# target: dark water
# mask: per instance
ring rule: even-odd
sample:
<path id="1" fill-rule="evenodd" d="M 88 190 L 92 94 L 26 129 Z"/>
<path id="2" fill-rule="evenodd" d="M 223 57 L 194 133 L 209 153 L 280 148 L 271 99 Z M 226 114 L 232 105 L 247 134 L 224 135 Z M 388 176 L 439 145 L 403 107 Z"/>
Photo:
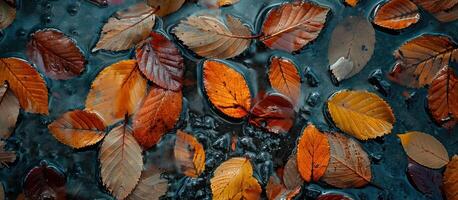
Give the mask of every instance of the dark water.
<path id="1" fill-rule="evenodd" d="M 323 130 L 336 130 L 323 113 L 325 101 L 332 93 L 344 89 L 353 89 L 373 91 L 383 97 L 392 107 L 397 120 L 392 133 L 382 138 L 361 143 L 372 159 L 373 183 L 381 188 L 370 185 L 363 188 L 339 190 L 322 183 L 306 185 L 297 199 L 311 199 L 321 192 L 336 191 L 347 193 L 355 199 L 429 199 L 410 184 L 406 176 L 407 158 L 396 134 L 412 130 L 422 131 L 431 134 L 444 144 L 450 155 L 458 154 L 458 128 L 448 131 L 433 123 L 426 109 L 426 89 L 412 90 L 393 84 L 386 96 L 371 85 L 368 80 L 369 75 L 377 70 L 381 70 L 383 80 L 395 61 L 391 53 L 404 42 L 424 33 L 440 33 L 458 40 L 458 22 L 445 24 L 440 24 L 427 13 L 422 13 L 422 19 L 418 24 L 399 33 L 390 33 L 376 29 L 376 45 L 374 55 L 362 72 L 337 86 L 332 83 L 328 71 L 327 49 L 331 33 L 335 26 L 347 16 L 357 14 L 369 17 L 373 8 L 378 4 L 379 0 L 362 0 L 357 8 L 344 7 L 338 0 L 317 0 L 315 1 L 332 9 L 325 27 L 317 40 L 298 53 L 293 55 L 267 49 L 259 42 L 253 42 L 248 51 L 233 60 L 246 76 L 254 93 L 269 89 L 266 72 L 269 58 L 274 55 L 287 57 L 295 61 L 305 76 L 308 67 L 315 74 L 319 82 L 318 86 L 309 85 L 306 78 L 302 86 L 303 92 L 301 108 L 297 115 L 296 123 L 290 134 L 278 136 L 256 130 L 242 122 L 232 122 L 219 116 L 211 107 L 200 89 L 198 77 L 200 59 L 195 57 L 186 49 L 182 49 L 186 56 L 186 79 L 193 84 L 184 87 L 185 104 L 181 119 L 177 127 L 193 133 L 205 147 L 207 155 L 207 169 L 199 178 L 194 180 L 173 173 L 167 174 L 170 187 L 165 199 L 211 199 L 209 183 L 213 170 L 226 159 L 233 156 L 248 156 L 252 158 L 256 177 L 264 187 L 274 169 L 285 164 L 288 157 L 294 149 L 296 140 L 306 122 L 312 122 Z M 96 43 L 102 26 L 113 12 L 139 1 L 133 0 L 125 0 L 123 4 L 100 8 L 86 1 L 76 0 L 22 0 L 15 23 L 2 32 L 0 42 L 0 57 L 17 57 L 26 58 L 24 49 L 30 34 L 39 29 L 46 28 L 57 28 L 77 41 L 78 46 L 82 49 L 88 62 L 85 72 L 79 77 L 66 81 L 46 80 L 50 96 L 50 116 L 43 116 L 21 112 L 14 134 L 8 141 L 8 149 L 16 151 L 18 155 L 17 161 L 8 168 L 0 169 L 0 179 L 5 186 L 8 198 L 13 199 L 22 191 L 22 181 L 27 172 L 43 160 L 61 169 L 67 175 L 67 189 L 69 199 L 113 199 L 102 185 L 100 180 L 97 156 L 99 145 L 81 150 L 73 150 L 54 139 L 47 129 L 48 124 L 67 111 L 75 109 L 84 109 L 84 102 L 92 81 L 103 68 L 118 61 L 132 57 L 133 53 L 129 51 L 115 53 L 105 52 L 89 53 Z M 230 13 L 239 17 L 253 27 L 254 33 L 259 30 L 265 8 L 284 1 L 280 0 L 242 0 L 234 6 L 221 9 L 222 14 Z M 158 165 L 170 158 L 168 154 L 173 146 L 173 131 L 166 135 L 158 146 L 145 153 L 145 163 Z M 172 37 L 170 30 L 182 19 L 189 15 L 203 12 L 201 8 L 192 3 L 187 3 L 180 11 L 159 21 L 155 28 L 164 31 Z M 234 152 L 229 151 L 229 143 L 233 133 L 239 136 L 238 149 Z M 317 105 L 313 107 L 305 103 L 308 96 L 313 93 L 317 98 Z M 407 102 L 401 94 L 406 91 L 415 95 Z"/>

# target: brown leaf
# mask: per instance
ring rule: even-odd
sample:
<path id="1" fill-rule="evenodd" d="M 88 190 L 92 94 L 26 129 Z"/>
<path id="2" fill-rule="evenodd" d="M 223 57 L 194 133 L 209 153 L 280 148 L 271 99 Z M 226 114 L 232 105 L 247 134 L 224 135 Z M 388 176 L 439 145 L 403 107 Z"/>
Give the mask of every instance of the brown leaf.
<path id="1" fill-rule="evenodd" d="M 271 58 L 271 63 L 269 71 L 269 80 L 273 89 L 287 96 L 292 100 L 293 104 L 297 106 L 301 96 L 301 78 L 297 68 L 295 64 L 289 60 L 282 58 L 276 57 Z"/>
<path id="2" fill-rule="evenodd" d="M 138 184 L 134 190 L 127 198 L 129 200 L 159 200 L 161 196 L 165 195 L 167 191 L 168 187 L 168 181 L 165 179 L 161 177 L 161 171 L 155 168 L 154 168 L 143 171 L 139 182 Z"/>
<path id="3" fill-rule="evenodd" d="M 451 162 L 448 164 L 444 173 L 443 186 L 444 193 L 448 200 L 456 200 L 458 196 L 458 156 L 454 155 L 452 158 Z"/>
<path id="4" fill-rule="evenodd" d="M 124 10 L 119 11 L 107 21 L 109 22 L 105 24 L 101 33 L 100 38 L 96 46 L 91 52 L 95 52 L 101 49 L 105 50 L 114 51 L 118 51 L 125 50 L 129 49 L 133 47 L 138 43 L 148 37 L 155 23 L 155 16 L 154 14 L 155 10 L 144 3 L 138 3 Z"/>
<path id="5" fill-rule="evenodd" d="M 250 115 L 249 122 L 255 126 L 260 127 L 269 131 L 276 134 L 286 133 L 290 130 L 294 123 L 295 117 L 294 107 L 290 100 L 282 94 L 276 93 L 269 93 L 263 97 L 257 102 L 255 104 L 251 110 Z"/>
<path id="6" fill-rule="evenodd" d="M 448 153 L 445 147 L 436 139 L 431 135 L 420 132 L 415 131 L 411 131 L 404 134 L 397 134 L 406 153 L 411 159 L 420 164 L 429 168 L 438 169 L 446 165 L 449 161 Z"/>
<path id="7" fill-rule="evenodd" d="M 163 35 L 153 31 L 150 35 L 150 39 L 146 41 L 143 45 L 136 50 L 136 58 L 140 69 L 147 78 L 157 85 L 165 89 L 177 91 L 181 89 L 183 80 L 184 67 L 183 58 L 175 44 L 169 40 Z"/>
<path id="8" fill-rule="evenodd" d="M 294 190 L 301 187 L 303 184 L 303 180 L 298 170 L 297 157 L 298 156 L 292 155 L 288 160 L 284 167 L 283 176 L 283 182 L 286 189 L 290 190 Z"/>
<path id="9" fill-rule="evenodd" d="M 137 184 L 141 175 L 143 165 L 142 154 L 142 150 L 141 148 L 132 135 L 132 128 L 126 124 L 122 124 L 112 130 L 105 138 L 99 151 L 99 155 L 101 174 L 103 184 L 113 195 L 116 199 L 124 199 L 131 193 Z"/>
<path id="10" fill-rule="evenodd" d="M 428 91 L 428 106 L 431 113 L 436 122 L 437 122 L 445 127 L 452 128 L 458 121 L 458 76 L 456 75 L 451 67 L 446 66 L 441 70 L 437 74 L 435 79 L 432 82 L 431 86 Z"/>
<path id="11" fill-rule="evenodd" d="M 10 88 L 17 97 L 22 108 L 27 112 L 42 114 L 48 114 L 48 90 L 46 86 L 45 82 L 38 72 L 31 66 L 25 61 L 17 58 L 0 58 L 0 81 L 2 84 L 5 79 L 8 83 Z"/>
<path id="12" fill-rule="evenodd" d="M 289 190 L 285 188 L 278 176 L 277 177 L 275 174 L 271 176 L 267 185 L 266 188 L 267 199 L 270 200 L 290 200 L 294 199 L 295 196 L 300 193 L 300 191 L 301 187 L 299 186 L 295 188 Z"/>
<path id="13" fill-rule="evenodd" d="M 178 130 L 175 144 L 174 153 L 178 169 L 182 172 L 187 176 L 194 178 L 198 177 L 205 169 L 205 151 L 202 145 L 195 137 L 180 130 Z"/>
<path id="14" fill-rule="evenodd" d="M 0 139 L 6 139 L 10 137 L 14 130 L 19 114 L 20 107 L 19 102 L 17 98 L 9 88 L 8 84 L 4 83 L 3 85 L 0 85 L 0 108 L 1 112 L 0 117 Z"/>
<path id="15" fill-rule="evenodd" d="M 86 100 L 86 109 L 97 113 L 104 121 L 107 125 L 111 125 L 118 121 L 124 119 L 125 115 L 132 115 L 137 111 L 140 104 L 146 93 L 147 81 L 142 75 L 135 60 L 123 60 L 108 67 L 101 71 L 93 82 Z"/>
<path id="16" fill-rule="evenodd" d="M 57 140 L 64 144 L 77 149 L 82 148 L 93 145 L 97 143 L 103 139 L 105 135 L 105 125 L 98 115 L 87 111 L 75 110 L 66 113 L 61 117 L 53 122 L 48 127 L 50 131 Z"/>
<path id="17" fill-rule="evenodd" d="M 7 28 L 14 20 L 16 16 L 16 10 L 13 6 L 9 5 L 7 1 L 1 0 L 0 1 L 0 30 L 3 29 Z"/>
<path id="18" fill-rule="evenodd" d="M 409 0 L 391 0 L 377 8 L 375 15 L 374 23 L 382 27 L 395 30 L 398 30 L 406 28 L 416 23 L 420 20 L 420 14 L 417 6 Z"/>
<path id="19" fill-rule="evenodd" d="M 441 193 L 442 181 L 442 175 L 440 171 L 431 169 L 418 164 L 414 161 L 409 159 L 409 161 L 407 169 L 407 173 L 409 180 L 419 191 L 432 197 L 432 199 L 441 199 L 442 195 Z"/>
<path id="20" fill-rule="evenodd" d="M 211 15 L 202 15 L 198 16 L 193 16 L 189 17 L 185 20 L 181 21 L 179 25 L 173 29 L 173 32 L 183 43 L 200 56 L 208 58 L 218 58 L 223 59 L 235 57 L 247 49 L 250 44 L 252 38 L 250 29 L 239 20 L 230 15 L 226 16 L 226 24 L 215 16 Z"/>
<path id="21" fill-rule="evenodd" d="M 7 163 L 11 163 L 15 161 L 16 159 L 16 153 L 13 151 L 7 151 L 4 149 L 5 143 L 5 142 L 0 140 L 0 168 L 4 167 L 2 166 L 7 166 Z"/>
<path id="22" fill-rule="evenodd" d="M 159 7 L 159 9 L 155 14 L 163 17 L 175 12 L 180 9 L 185 2 L 185 0 L 146 0 L 148 5 L 154 8 Z"/>
<path id="23" fill-rule="evenodd" d="M 85 70 L 85 59 L 80 49 L 76 45 L 75 41 L 68 37 L 58 30 L 50 29 L 43 29 L 45 30 L 40 30 L 31 35 L 31 39 L 27 46 L 27 54 L 31 61 L 44 73 L 49 77 L 53 79 L 62 80 L 70 79 L 79 75 Z"/>
<path id="24" fill-rule="evenodd" d="M 165 90 L 161 88 L 153 86 L 148 95 L 143 102 L 139 111 L 134 115 L 133 120 L 134 136 L 141 146 L 147 149 L 155 145 L 167 131 L 173 129 L 180 116 L 182 109 L 182 91 L 176 92 L 169 90 Z"/>
<path id="25" fill-rule="evenodd" d="M 326 20 L 326 17 L 330 9 L 309 2 L 299 1 L 294 1 L 291 3 L 286 3 L 270 11 L 263 24 L 262 30 L 263 36 L 261 39 L 265 45 L 273 49 L 283 50 L 289 52 L 297 51 L 318 37 L 319 34 L 323 28 Z"/>
<path id="26" fill-rule="evenodd" d="M 335 133 L 333 134 L 327 134 L 327 135 L 331 149 L 330 160 L 326 171 L 322 178 L 323 181 L 333 186 L 340 188 L 361 187 L 367 184 L 372 180 L 370 161 L 366 152 L 362 148 L 358 142 L 351 138 L 348 138 L 339 133 Z"/>
<path id="27" fill-rule="evenodd" d="M 458 61 L 458 47 L 452 40 L 452 39 L 446 36 L 434 35 L 422 35 L 407 42 L 400 47 L 394 54 L 397 60 L 395 66 L 390 74 L 390 79 L 395 82 L 404 86 L 417 88 L 422 87 L 431 83 L 438 72 L 445 66 L 452 62 Z"/>
<path id="28" fill-rule="evenodd" d="M 203 82 L 205 91 L 211 103 L 221 112 L 230 117 L 238 119 L 245 117 L 248 114 L 251 107 L 251 95 L 246 81 L 242 74 L 222 62 L 208 60 L 203 63 Z"/>
<path id="29" fill-rule="evenodd" d="M 66 200 L 66 178 L 64 174 L 56 167 L 45 164 L 41 166 L 37 166 L 30 170 L 26 176 L 23 184 L 23 188 L 25 196 L 27 200 L 51 199 L 58 200 Z"/>
<path id="30" fill-rule="evenodd" d="M 328 140 L 325 134 L 321 133 L 313 124 L 309 124 L 304 130 L 302 135 L 298 142 L 297 151 L 298 170 L 303 178 L 306 182 L 311 182 L 312 180 L 316 182 L 323 176 L 327 168 L 330 161 L 330 148 Z"/>
<path id="31" fill-rule="evenodd" d="M 413 0 L 413 2 L 419 5 L 429 12 L 437 19 L 442 22 L 450 22 L 454 21 L 458 19 L 458 0 Z"/>
<path id="32" fill-rule="evenodd" d="M 330 69 L 334 77 L 339 81 L 350 78 L 360 72 L 366 65 L 372 56 L 374 51 L 375 41 L 375 31 L 371 23 L 365 18 L 358 16 L 349 16 L 337 25 L 332 34 L 328 50 L 328 54 L 329 64 L 331 65 Z M 350 65 L 338 65 L 334 64 L 343 58 L 347 59 Z"/>

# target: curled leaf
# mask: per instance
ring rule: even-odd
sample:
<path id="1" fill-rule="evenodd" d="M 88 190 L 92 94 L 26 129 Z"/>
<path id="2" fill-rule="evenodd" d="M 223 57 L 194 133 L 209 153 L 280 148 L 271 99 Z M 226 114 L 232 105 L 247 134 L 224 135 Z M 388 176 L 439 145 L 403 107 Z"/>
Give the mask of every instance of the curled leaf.
<path id="1" fill-rule="evenodd" d="M 307 182 L 314 181 L 318 181 L 325 173 L 329 163 L 330 159 L 330 148 L 329 143 L 327 137 L 311 124 L 309 124 L 304 130 L 302 135 L 298 142 L 297 151 L 297 157 L 298 169 L 303 179 Z"/>
<path id="2" fill-rule="evenodd" d="M 375 15 L 374 23 L 382 27 L 395 30 L 398 30 L 406 28 L 416 23 L 420 20 L 420 14 L 417 6 L 409 0 L 391 0 L 377 8 Z"/>
<path id="3" fill-rule="evenodd" d="M 7 151 L 4 149 L 5 143 L 4 141 L 0 141 L 0 168 L 4 166 L 8 166 L 7 163 L 11 163 L 15 161 L 16 159 L 16 154 L 15 152 Z"/>
<path id="4" fill-rule="evenodd" d="M 14 20 L 16 16 L 16 10 L 13 6 L 8 4 L 8 1 L 2 0 L 0 0 L 0 30 L 8 27 Z"/>
<path id="5" fill-rule="evenodd" d="M 17 98 L 11 90 L 9 89 L 8 84 L 4 83 L 3 85 L 0 85 L 0 108 L 1 112 L 0 117 L 0 138 L 6 139 L 9 138 L 13 131 L 15 127 L 19 114 L 20 107 L 19 102 Z"/>
<path id="6" fill-rule="evenodd" d="M 449 161 L 448 153 L 444 146 L 436 139 L 431 135 L 416 131 L 412 131 L 404 134 L 397 134 L 406 153 L 411 159 L 424 166 L 435 169 L 438 169 L 446 165 Z"/>
<path id="7" fill-rule="evenodd" d="M 419 5 L 434 16 L 436 19 L 442 22 L 450 22 L 454 21 L 458 19 L 458 0 L 413 0 L 413 2 Z"/>
<path id="8" fill-rule="evenodd" d="M 289 97 L 292 101 L 294 105 L 297 105 L 300 99 L 301 95 L 301 78 L 297 68 L 294 63 L 289 60 L 282 58 L 276 57 L 271 58 L 271 63 L 269 71 L 269 80 L 273 89 Z"/>
<path id="9" fill-rule="evenodd" d="M 249 122 L 254 125 L 265 129 L 273 133 L 279 134 L 282 133 L 286 133 L 290 130 L 294 123 L 295 117 L 294 106 L 288 98 L 283 95 L 276 93 L 269 93 L 263 97 L 257 102 L 255 104 L 251 110 L 250 115 Z"/>
<path id="10" fill-rule="evenodd" d="M 29 171 L 25 178 L 23 185 L 25 195 L 26 199 L 45 199 L 66 200 L 66 178 L 64 174 L 59 170 L 56 167 L 45 164 L 44 165 L 35 167 Z"/>
<path id="11" fill-rule="evenodd" d="M 446 197 L 451 200 L 455 200 L 458 195 L 458 156 L 454 155 L 452 158 L 451 162 L 448 164 L 444 173 L 443 185 L 443 189 Z"/>
<path id="12" fill-rule="evenodd" d="M 155 14 L 163 17 L 175 12 L 179 10 L 185 2 L 185 0 L 146 0 L 147 4 L 152 7 L 155 8 L 159 8 L 159 9 Z"/>
<path id="13" fill-rule="evenodd" d="M 425 194 L 427 194 L 431 196 L 432 197 L 441 197 L 442 177 L 441 173 L 439 171 L 424 167 L 409 159 L 409 163 L 407 168 L 407 172 L 409 179 L 418 190 Z"/>
<path id="14" fill-rule="evenodd" d="M 432 81 L 431 86 L 428 91 L 428 105 L 429 109 L 433 116 L 434 120 L 445 127 L 453 128 L 453 127 L 458 121 L 458 78 L 451 67 L 446 66 L 441 70 L 440 70 L 436 76 L 436 78 Z"/>
<path id="15" fill-rule="evenodd" d="M 129 200 L 159 200 L 161 196 L 165 195 L 167 191 L 168 187 L 168 181 L 165 179 L 161 177 L 161 171 L 155 168 L 151 168 L 153 169 L 149 169 L 142 172 L 140 180 L 133 192 L 126 198 Z"/>
<path id="16" fill-rule="evenodd" d="M 211 103 L 221 112 L 230 117 L 239 119 L 244 117 L 248 114 L 251 107 L 251 96 L 250 91 L 243 75 L 222 62 L 208 60 L 203 63 L 203 82 L 205 91 Z"/>
<path id="17" fill-rule="evenodd" d="M 205 151 L 202 145 L 197 139 L 190 135 L 182 131 L 178 130 L 177 134 L 177 138 L 175 144 L 174 153 L 177 165 L 180 170 L 187 176 L 195 178 L 199 176 L 205 169 Z"/>
<path id="18" fill-rule="evenodd" d="M 299 50 L 310 42 L 317 38 L 324 26 L 326 19 L 326 17 L 330 9 L 309 2 L 305 2 L 300 0 L 301 1 L 294 1 L 290 3 L 286 3 L 270 11 L 263 24 L 262 30 L 263 36 L 261 40 L 264 44 L 272 49 L 277 49 L 292 52 Z"/>

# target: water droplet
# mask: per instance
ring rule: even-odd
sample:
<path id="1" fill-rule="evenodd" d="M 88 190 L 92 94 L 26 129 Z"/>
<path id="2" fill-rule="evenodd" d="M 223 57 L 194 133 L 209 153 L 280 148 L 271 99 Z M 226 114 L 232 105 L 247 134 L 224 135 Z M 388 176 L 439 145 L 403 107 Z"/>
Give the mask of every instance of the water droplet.
<path id="1" fill-rule="evenodd" d="M 21 28 L 17 30 L 16 35 L 19 37 L 25 37 L 27 34 L 26 30 Z"/>
<path id="2" fill-rule="evenodd" d="M 44 16 L 43 14 L 41 18 L 42 22 L 42 23 L 47 24 L 51 23 L 52 22 L 52 18 L 51 14 L 44 14 Z"/>
<path id="3" fill-rule="evenodd" d="M 79 9 L 79 5 L 75 4 L 72 4 L 67 7 L 67 12 L 72 16 L 74 16 L 78 13 Z"/>

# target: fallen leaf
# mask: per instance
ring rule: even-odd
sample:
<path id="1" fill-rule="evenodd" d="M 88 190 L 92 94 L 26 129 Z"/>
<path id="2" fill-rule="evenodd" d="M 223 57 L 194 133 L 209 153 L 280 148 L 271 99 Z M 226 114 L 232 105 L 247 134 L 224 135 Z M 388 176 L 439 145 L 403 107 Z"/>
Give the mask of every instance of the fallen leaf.
<path id="1" fill-rule="evenodd" d="M 8 82 L 9 86 L 12 91 L 17 97 L 22 108 L 27 112 L 42 114 L 48 114 L 48 90 L 46 86 L 45 82 L 38 72 L 31 66 L 25 61 L 17 58 L 0 58 L 0 83 L 6 80 Z"/>
<path id="2" fill-rule="evenodd" d="M 346 4 L 350 5 L 350 6 L 354 7 L 358 4 L 359 0 L 344 0 Z"/>
<path id="3" fill-rule="evenodd" d="M 297 158 L 295 154 L 292 157 L 291 155 L 284 167 L 283 176 L 283 181 L 284 185 L 287 190 L 296 190 L 298 187 L 300 191 L 300 189 L 303 184 L 303 180 L 298 170 Z"/>
<path id="4" fill-rule="evenodd" d="M 294 124 L 295 116 L 294 106 L 288 98 L 281 94 L 277 93 L 269 93 L 256 102 L 250 112 L 249 121 L 252 124 L 256 126 L 267 130 L 270 132 L 277 134 L 287 133 L 291 128 Z"/>
<path id="5" fill-rule="evenodd" d="M 209 15 L 201 15 L 199 16 L 193 16 L 189 17 L 185 20 L 181 21 L 179 25 L 173 29 L 173 32 L 183 43 L 200 56 L 208 58 L 218 58 L 223 59 L 235 57 L 245 51 L 250 44 L 252 38 L 250 29 L 246 26 L 238 19 L 230 15 L 226 15 L 226 24 L 215 16 Z"/>
<path id="6" fill-rule="evenodd" d="M 436 139 L 431 135 L 420 132 L 415 131 L 411 131 L 404 134 L 398 134 L 402 145 L 407 155 L 413 160 L 419 164 L 434 169 L 438 169 L 446 165 L 449 161 L 448 153 L 444 146 Z"/>
<path id="7" fill-rule="evenodd" d="M 390 0 L 382 5 L 376 9 L 374 21 L 373 22 L 377 25 L 386 28 L 394 30 L 398 30 L 406 28 L 416 23 L 420 20 L 420 14 L 417 6 L 409 0 Z"/>
<path id="8" fill-rule="evenodd" d="M 3 200 L 5 199 L 4 188 L 3 183 L 0 182 L 0 199 Z"/>
<path id="9" fill-rule="evenodd" d="M 293 52 L 298 50 L 317 38 L 324 26 L 329 9 L 313 3 L 301 1 L 295 1 L 290 3 L 286 3 L 270 11 L 263 24 L 262 29 L 263 36 L 261 40 L 265 45 L 273 49 L 283 50 L 289 52 Z"/>
<path id="10" fill-rule="evenodd" d="M 248 159 L 239 157 L 235 157 L 228 160 L 222 163 L 215 171 L 213 176 L 210 181 L 211 185 L 212 195 L 214 200 L 238 200 L 242 199 L 251 200 L 260 199 L 260 195 L 262 191 L 261 187 L 257 181 L 253 176 L 253 171 L 251 163 Z"/>
<path id="11" fill-rule="evenodd" d="M 339 23 L 332 33 L 331 39 L 328 50 L 328 57 L 330 65 L 335 63 L 343 57 L 353 63 L 349 66 L 345 65 L 339 65 L 339 67 L 333 66 L 335 67 L 330 69 L 334 77 L 339 81 L 350 78 L 360 72 L 366 65 L 372 56 L 374 51 L 375 41 L 375 31 L 370 22 L 365 18 L 358 16 L 349 16 Z"/>
<path id="12" fill-rule="evenodd" d="M 32 34 L 31 38 L 27 46 L 27 54 L 31 61 L 47 76 L 53 79 L 62 80 L 73 78 L 81 74 L 85 68 L 85 59 L 81 51 L 74 40 L 68 37 L 58 30 L 50 29 L 43 29 L 45 30 L 40 30 Z"/>
<path id="13" fill-rule="evenodd" d="M 75 110 L 66 113 L 61 117 L 53 122 L 48 126 L 49 130 L 58 141 L 73 148 L 77 149 L 82 148 L 93 145 L 97 143 L 103 139 L 105 135 L 105 126 L 104 122 L 100 119 L 98 115 L 87 111 Z"/>
<path id="14" fill-rule="evenodd" d="M 414 161 L 409 159 L 407 170 L 408 177 L 412 184 L 421 192 L 428 195 L 434 199 L 440 199 L 442 196 L 441 192 L 442 182 L 442 177 L 441 173 L 436 170 L 431 169 L 422 166 L 418 164 Z"/>
<path id="15" fill-rule="evenodd" d="M 2 0 L 0 0 L 0 30 L 3 29 L 7 28 L 14 20 L 16 16 L 16 9 L 10 5 L 6 1 Z"/>
<path id="16" fill-rule="evenodd" d="M 436 122 L 437 122 L 445 127 L 453 128 L 453 125 L 458 122 L 458 78 L 451 67 L 446 66 L 436 74 L 436 78 L 432 81 L 431 86 L 428 91 L 428 107 L 432 115 Z"/>
<path id="17" fill-rule="evenodd" d="M 132 128 L 125 123 L 113 129 L 104 139 L 99 152 L 100 168 L 103 185 L 111 192 L 116 199 L 124 199 L 131 193 L 137 184 L 141 175 L 143 165 L 142 150 L 140 146 L 132 135 Z"/>
<path id="18" fill-rule="evenodd" d="M 64 174 L 59 170 L 56 167 L 45 164 L 35 167 L 29 171 L 25 178 L 23 185 L 23 189 L 26 199 L 38 199 L 44 199 L 65 200 L 66 198 L 66 178 Z"/>
<path id="19" fill-rule="evenodd" d="M 182 7 L 185 2 L 185 0 L 147 0 L 147 4 L 150 6 L 154 8 L 158 7 L 159 9 L 155 14 L 162 17 L 166 16 L 177 11 Z"/>
<path id="20" fill-rule="evenodd" d="M 0 85 L 0 108 L 1 112 L 0 117 L 0 139 L 6 139 L 10 137 L 14 130 L 19 114 L 20 107 L 19 102 L 17 98 L 9 88 L 8 84 L 4 83 L 3 85 Z"/>
<path id="21" fill-rule="evenodd" d="M 442 22 L 450 22 L 454 21 L 458 19 L 458 0 L 413 0 L 413 2 L 419 5 L 434 16 L 436 19 Z"/>
<path id="22" fill-rule="evenodd" d="M 234 4 L 239 2 L 241 0 L 198 0 L 198 4 L 210 9 L 214 9 L 227 6 L 230 6 Z"/>
<path id="23" fill-rule="evenodd" d="M 230 117 L 239 119 L 244 117 L 248 114 L 251 107 L 251 94 L 244 76 L 237 71 L 222 62 L 208 60 L 203 63 L 203 82 L 205 91 L 211 103 L 221 112 Z"/>
<path id="24" fill-rule="evenodd" d="M 154 14 L 155 10 L 144 3 L 138 3 L 124 10 L 119 11 L 113 16 L 112 16 L 104 26 L 102 31 L 98 42 L 92 52 L 95 52 L 102 49 L 112 51 L 117 51 L 126 50 L 131 48 L 141 41 L 147 38 L 151 31 L 155 23 L 155 16 Z"/>
<path id="25" fill-rule="evenodd" d="M 142 75 L 140 70 L 138 68 L 135 60 L 124 60 L 107 67 L 102 71 L 101 71 L 93 82 L 86 100 L 86 109 L 96 113 L 102 118 L 107 125 L 111 125 L 118 121 L 124 119 L 125 115 L 132 115 L 137 111 L 140 104 L 146 93 L 147 81 Z"/>
<path id="26" fill-rule="evenodd" d="M 4 166 L 8 166 L 7 163 L 11 163 L 15 161 L 16 159 L 16 153 L 13 151 L 7 151 L 4 149 L 5 143 L 5 142 L 0 140 L 0 168 L 2 168 Z"/>
<path id="27" fill-rule="evenodd" d="M 270 178 L 268 183 L 266 187 L 266 191 L 267 199 L 270 200 L 292 200 L 300 191 L 301 187 L 299 186 L 295 188 L 290 190 L 286 189 L 279 178 L 279 177 L 274 174 Z"/>
<path id="28" fill-rule="evenodd" d="M 165 90 L 161 88 L 152 86 L 148 95 L 143 102 L 141 107 L 137 113 L 133 116 L 133 122 L 134 136 L 141 146 L 148 149 L 158 143 L 158 142 L 166 132 L 172 130 L 179 119 L 182 109 L 182 91 L 176 92 L 169 90 Z"/>
<path id="29" fill-rule="evenodd" d="M 272 57 L 270 68 L 268 73 L 269 75 L 269 80 L 272 88 L 281 93 L 287 96 L 292 100 L 293 104 L 297 106 L 301 96 L 301 78 L 298 70 L 295 64 L 289 60 L 282 58 L 276 57 Z"/>
<path id="30" fill-rule="evenodd" d="M 299 140 L 297 147 L 297 153 L 298 169 L 303 179 L 307 182 L 311 182 L 312 180 L 316 182 L 324 175 L 328 166 L 330 159 L 330 148 L 328 140 L 325 134 L 321 133 L 313 124 L 309 124 L 304 130 L 302 135 Z"/>
<path id="31" fill-rule="evenodd" d="M 361 140 L 371 139 L 382 136 L 391 132 L 395 119 L 391 107 L 380 97 L 373 93 L 365 91 L 341 91 L 334 94 L 327 102 L 328 110 L 336 126 L 345 132 L 348 133 Z"/>
<path id="32" fill-rule="evenodd" d="M 163 35 L 156 32 L 152 32 L 149 39 L 141 46 L 136 51 L 136 58 L 140 69 L 147 78 L 154 83 L 162 88 L 177 91 L 181 89 L 183 80 L 184 66 L 183 58 L 175 44 L 169 40 Z"/>
<path id="33" fill-rule="evenodd" d="M 438 72 L 445 66 L 452 62 L 458 61 L 458 47 L 452 40 L 452 39 L 446 36 L 434 35 L 422 35 L 407 42 L 400 47 L 394 54 L 397 61 L 390 74 L 389 78 L 393 81 L 404 86 L 417 88 L 422 87 L 431 83 Z"/>
<path id="34" fill-rule="evenodd" d="M 195 137 L 180 130 L 178 130 L 175 144 L 174 153 L 177 166 L 179 170 L 189 177 L 195 178 L 199 176 L 205 169 L 205 151 L 202 145 Z"/>
<path id="35" fill-rule="evenodd" d="M 449 164 L 448 164 L 444 173 L 443 186 L 444 193 L 448 200 L 456 200 L 456 197 L 458 197 L 458 156 L 454 155 L 451 160 Z"/>
<path id="36" fill-rule="evenodd" d="M 370 161 L 367 154 L 356 140 L 346 137 L 339 133 L 334 133 L 332 134 L 327 134 L 328 139 L 331 149 L 329 164 L 325 173 L 321 179 L 325 182 L 333 186 L 340 188 L 361 187 L 367 185 L 371 180 L 371 168 Z"/>
<path id="37" fill-rule="evenodd" d="M 126 198 L 129 200 L 159 200 L 161 196 L 165 195 L 167 193 L 168 185 L 168 181 L 165 179 L 161 177 L 161 171 L 155 168 L 151 168 L 142 172 L 140 180 L 138 184 L 131 194 Z"/>
<path id="38" fill-rule="evenodd" d="M 325 194 L 323 194 L 319 196 L 318 197 L 316 200 L 352 200 L 352 199 L 341 194 L 327 193 Z"/>

